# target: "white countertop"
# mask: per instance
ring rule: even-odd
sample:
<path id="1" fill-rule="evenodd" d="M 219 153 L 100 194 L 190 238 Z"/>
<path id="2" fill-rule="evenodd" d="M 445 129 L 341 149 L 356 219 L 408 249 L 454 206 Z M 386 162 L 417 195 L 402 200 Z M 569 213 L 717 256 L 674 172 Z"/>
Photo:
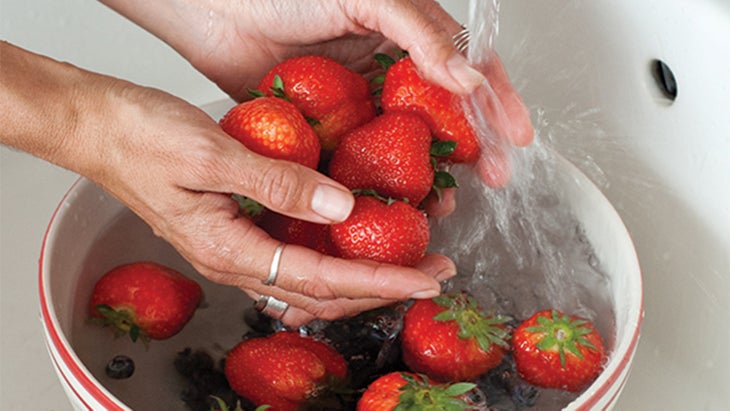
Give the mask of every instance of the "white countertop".
<path id="1" fill-rule="evenodd" d="M 0 410 L 26 409 L 67 411 L 72 409 L 54 372 L 45 346 L 39 314 L 39 304 L 37 288 L 39 251 L 46 227 L 57 204 L 76 179 L 76 175 L 25 154 L 2 147 L 0 151 Z M 47 0 L 16 1 L 0 0 L 0 38 L 30 50 L 95 71 L 162 89 L 198 105 L 225 98 L 224 94 L 163 43 L 97 2 L 80 1 L 58 2 Z"/>

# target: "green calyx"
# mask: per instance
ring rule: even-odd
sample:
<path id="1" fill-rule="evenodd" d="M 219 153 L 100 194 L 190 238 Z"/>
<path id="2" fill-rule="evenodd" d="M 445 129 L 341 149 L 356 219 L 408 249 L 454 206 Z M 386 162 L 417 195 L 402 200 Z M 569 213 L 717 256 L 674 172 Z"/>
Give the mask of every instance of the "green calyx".
<path id="1" fill-rule="evenodd" d="M 407 56 L 408 55 L 407 51 L 403 50 L 398 50 L 394 53 L 396 58 L 384 53 L 377 53 L 374 55 L 374 59 L 382 69 L 386 72 L 393 65 L 399 60 Z M 371 83 L 379 87 L 373 90 L 372 94 L 375 96 L 378 96 L 382 94 L 382 86 L 385 80 L 386 75 L 385 73 L 377 76 L 372 79 Z"/>
<path id="2" fill-rule="evenodd" d="M 441 202 L 442 196 L 442 189 L 447 188 L 458 188 L 458 183 L 454 177 L 448 171 L 440 170 L 438 166 L 439 162 L 438 158 L 443 158 L 448 156 L 453 153 L 456 147 L 457 143 L 453 141 L 442 141 L 434 140 L 431 145 L 430 152 L 430 158 L 431 164 L 435 170 L 432 188 Z"/>
<path id="3" fill-rule="evenodd" d="M 472 409 L 462 396 L 475 388 L 476 384 L 463 382 L 451 384 L 431 384 L 428 378 L 424 375 L 419 374 L 414 376 L 405 373 L 400 376 L 407 382 L 400 389 L 402 393 L 399 398 L 399 403 L 394 409 L 394 411 L 438 410 L 447 411 L 460 411 Z"/>
<path id="4" fill-rule="evenodd" d="M 284 83 L 281 77 L 278 74 L 273 76 L 272 85 L 269 90 L 270 90 L 273 97 L 280 98 L 285 100 L 291 103 L 291 100 L 287 95 L 285 91 Z M 250 89 L 250 87 L 247 91 L 252 97 L 257 98 L 266 97 L 267 94 L 257 89 Z M 311 127 L 321 124 L 319 120 L 307 116 L 303 116 L 308 123 Z"/>
<path id="5" fill-rule="evenodd" d="M 210 397 L 212 401 L 210 411 L 244 411 L 242 406 L 240 400 L 236 402 L 235 409 L 231 410 L 227 403 L 221 398 L 212 394 Z M 269 405 L 262 405 L 257 407 L 254 411 L 264 411 L 272 407 Z"/>
<path id="6" fill-rule="evenodd" d="M 274 97 L 281 98 L 285 100 L 290 101 L 289 97 L 286 95 L 282 78 L 278 74 L 273 77 L 272 85 L 269 89 Z M 250 89 L 250 87 L 247 91 L 251 96 L 255 98 L 266 97 L 266 93 L 260 90 L 256 89 Z"/>
<path id="7" fill-rule="evenodd" d="M 264 210 L 264 206 L 255 200 L 251 199 L 251 198 L 236 194 L 232 194 L 232 199 L 238 203 L 239 209 L 239 213 L 246 216 L 251 217 L 256 217 L 262 214 Z"/>
<path id="8" fill-rule="evenodd" d="M 388 205 L 390 205 L 398 201 L 406 202 L 407 203 L 409 202 L 407 198 L 397 199 L 390 197 L 385 197 L 379 194 L 376 190 L 372 189 L 354 189 L 350 191 L 356 196 L 372 197 Z"/>
<path id="9" fill-rule="evenodd" d="M 493 345 L 508 348 L 510 335 L 509 330 L 503 325 L 510 319 L 506 316 L 488 314 L 480 308 L 476 299 L 464 293 L 457 294 L 446 294 L 433 298 L 432 301 L 446 309 L 432 318 L 437 321 L 455 321 L 459 327 L 458 337 L 462 339 L 475 338 L 481 349 L 487 353 Z"/>
<path id="10" fill-rule="evenodd" d="M 544 334 L 544 336 L 535 346 L 542 351 L 557 351 L 559 355 L 562 369 L 565 367 L 566 350 L 582 360 L 583 356 L 579 349 L 580 345 L 596 351 L 596 347 L 584 337 L 592 332 L 591 328 L 587 327 L 588 321 L 580 319 L 573 319 L 569 316 L 560 313 L 556 310 L 552 310 L 550 317 L 538 316 L 536 320 L 539 325 L 525 328 L 526 332 Z"/>
<path id="11" fill-rule="evenodd" d="M 94 307 L 98 313 L 103 317 L 101 318 L 94 318 L 91 320 L 103 326 L 114 326 L 118 336 L 128 334 L 133 342 L 141 340 L 147 347 L 151 339 L 135 322 L 133 314 L 127 310 L 116 310 L 110 306 L 105 304 L 99 304 Z"/>

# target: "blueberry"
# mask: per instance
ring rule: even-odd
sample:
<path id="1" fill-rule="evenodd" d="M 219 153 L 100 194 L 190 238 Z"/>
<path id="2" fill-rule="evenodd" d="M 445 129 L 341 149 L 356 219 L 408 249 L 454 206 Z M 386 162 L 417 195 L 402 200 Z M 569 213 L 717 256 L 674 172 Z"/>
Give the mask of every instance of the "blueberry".
<path id="1" fill-rule="evenodd" d="M 116 379 L 125 379 L 131 377 L 135 370 L 135 366 L 134 362 L 130 357 L 123 355 L 118 355 L 113 358 L 107 365 L 105 370 L 107 375 L 111 378 Z"/>

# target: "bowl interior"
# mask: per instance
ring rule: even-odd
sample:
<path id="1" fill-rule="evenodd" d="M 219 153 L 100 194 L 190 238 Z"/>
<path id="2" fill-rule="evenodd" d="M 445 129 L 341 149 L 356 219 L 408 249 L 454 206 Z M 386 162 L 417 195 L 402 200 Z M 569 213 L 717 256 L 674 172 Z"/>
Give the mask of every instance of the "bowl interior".
<path id="1" fill-rule="evenodd" d="M 198 274 L 169 244 L 154 235 L 149 227 L 134 214 L 91 182 L 81 178 L 63 200 L 50 226 L 42 260 L 43 283 L 50 312 L 73 356 L 90 378 L 132 409 L 146 409 L 167 403 L 170 409 L 186 409 L 179 397 L 185 383 L 173 367 L 174 356 L 186 347 L 205 350 L 219 358 L 248 331 L 242 315 L 253 302 L 240 290 L 212 283 Z M 495 196 L 508 197 L 509 208 L 519 211 L 512 201 L 530 192 L 486 191 L 469 181 L 468 169 L 459 175 L 465 180 L 459 194 L 457 215 L 434 223 L 433 249 L 445 252 L 456 260 L 462 275 L 451 287 L 465 287 L 478 294 L 483 301 L 518 317 L 548 305 L 593 319 L 606 338 L 611 355 L 605 371 L 593 385 L 569 406 L 577 407 L 605 394 L 608 387 L 623 382 L 618 376 L 628 368 L 635 346 L 641 315 L 641 276 L 631 240 L 618 215 L 596 187 L 572 165 L 550 151 L 538 164 L 548 164 L 552 172 L 540 174 L 547 179 L 536 204 L 522 204 L 537 211 L 531 214 L 534 220 L 547 222 L 546 226 L 531 226 L 508 212 L 500 222 L 490 218 L 504 211 L 504 203 L 494 203 Z M 87 305 L 93 285 L 102 274 L 120 264 L 138 260 L 153 260 L 173 267 L 197 280 L 204 289 L 205 303 L 181 333 L 166 341 L 153 341 L 147 350 L 142 344 L 132 344 L 125 338 L 115 338 L 112 331 L 88 324 Z M 118 353 L 133 357 L 137 366 L 134 376 L 126 380 L 112 380 L 104 372 L 107 362 Z M 502 290 L 485 276 L 491 266 L 484 266 L 485 250 L 497 268 L 507 262 L 510 271 L 529 272 L 522 284 L 515 272 Z M 544 285 L 549 288 L 571 283 L 571 291 L 565 296 L 557 296 L 554 288 L 542 294 L 520 294 L 545 278 L 551 278 Z M 538 257 L 570 245 L 575 240 L 586 252 L 555 260 Z M 231 105 L 226 101 L 209 106 L 208 111 L 216 119 Z M 549 248 L 537 253 L 531 240 L 540 231 L 549 235 L 538 244 Z M 506 229 L 520 240 L 511 243 L 492 240 L 502 238 Z M 579 268 L 571 265 L 575 258 L 583 259 Z M 462 237 L 466 231 L 477 237 L 468 239 Z M 573 225 L 563 224 L 562 218 L 569 218 Z"/>

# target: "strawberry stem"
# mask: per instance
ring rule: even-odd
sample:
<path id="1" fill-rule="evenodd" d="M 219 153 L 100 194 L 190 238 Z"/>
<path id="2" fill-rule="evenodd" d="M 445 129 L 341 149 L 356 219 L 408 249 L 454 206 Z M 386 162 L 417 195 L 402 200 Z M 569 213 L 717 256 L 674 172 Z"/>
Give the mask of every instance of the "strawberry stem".
<path id="1" fill-rule="evenodd" d="M 403 392 L 399 397 L 399 403 L 393 411 L 428 410 L 466 410 L 471 409 L 468 403 L 464 400 L 463 395 L 475 388 L 476 384 L 472 383 L 462 382 L 451 384 L 432 384 L 426 375 L 420 374 L 413 376 L 402 372 L 401 376 L 407 383 L 399 389 Z"/>
<path id="2" fill-rule="evenodd" d="M 135 322 L 134 315 L 127 310 L 122 309 L 116 310 L 110 306 L 105 304 L 99 304 L 94 307 L 98 313 L 103 317 L 101 318 L 96 318 L 97 322 L 103 326 L 114 326 L 120 335 L 128 334 L 133 343 L 140 339 L 147 348 L 150 341 L 150 338 L 145 331 L 140 328 Z"/>
<path id="3" fill-rule="evenodd" d="M 541 315 L 536 318 L 539 325 L 525 328 L 526 332 L 541 334 L 545 334 L 535 346 L 542 351 L 558 351 L 562 369 L 565 368 L 566 354 L 566 350 L 580 359 L 584 358 L 578 346 L 583 346 L 595 351 L 597 349 L 591 342 L 583 337 L 593 331 L 587 325 L 588 321 L 580 319 L 571 319 L 571 316 L 560 313 L 556 310 L 552 310 L 550 318 Z"/>
<path id="4" fill-rule="evenodd" d="M 459 327 L 458 337 L 464 339 L 475 338 L 482 349 L 487 352 L 493 344 L 506 348 L 508 347 L 509 331 L 504 325 L 510 318 L 499 315 L 488 314 L 482 310 L 475 298 L 464 293 L 442 295 L 431 299 L 437 304 L 447 309 L 434 317 L 435 321 L 456 321 Z"/>
<path id="5" fill-rule="evenodd" d="M 386 203 L 388 205 L 392 204 L 399 200 L 391 197 L 384 197 L 379 194 L 376 190 L 372 189 L 354 189 L 350 191 L 356 196 L 366 196 L 375 198 L 382 202 Z M 403 198 L 403 199 L 399 201 L 408 202 L 408 198 Z"/>

